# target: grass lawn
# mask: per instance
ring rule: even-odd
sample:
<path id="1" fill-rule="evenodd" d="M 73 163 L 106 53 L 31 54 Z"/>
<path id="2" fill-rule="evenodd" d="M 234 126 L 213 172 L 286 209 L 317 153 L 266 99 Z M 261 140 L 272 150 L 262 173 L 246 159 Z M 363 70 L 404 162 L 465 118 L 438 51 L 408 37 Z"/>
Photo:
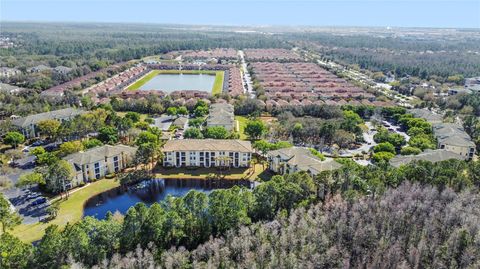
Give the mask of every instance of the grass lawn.
<path id="1" fill-rule="evenodd" d="M 148 114 L 140 113 L 139 112 L 140 116 L 140 121 L 144 121 L 147 117 L 151 117 Z M 116 112 L 118 116 L 124 117 L 127 113 L 128 112 Z"/>
<path id="2" fill-rule="evenodd" d="M 215 72 L 215 79 L 214 84 L 212 90 L 212 95 L 221 94 L 223 90 L 224 75 L 224 71 L 219 71 Z"/>
<path id="3" fill-rule="evenodd" d="M 154 171 L 157 178 L 176 178 L 201 179 L 205 179 L 210 174 L 220 175 L 224 176 L 224 179 L 231 180 L 238 180 L 242 179 L 247 180 L 254 180 L 258 177 L 262 177 L 265 172 L 265 167 L 260 164 L 255 164 L 254 172 L 252 168 L 232 168 L 228 170 L 219 170 L 215 168 L 208 168 L 188 169 L 183 167 L 181 168 L 170 168 L 156 167 Z"/>
<path id="4" fill-rule="evenodd" d="M 129 86 L 126 90 L 137 90 L 143 85 L 154 77 L 160 74 L 181 74 L 179 73 L 188 74 L 211 74 L 215 76 L 214 84 L 212 88 L 212 95 L 218 94 L 222 93 L 223 87 L 224 75 L 224 71 L 197 70 L 153 70 Z"/>
<path id="5" fill-rule="evenodd" d="M 118 181 L 111 179 L 102 179 L 87 186 L 71 194 L 68 200 L 64 200 L 60 202 L 60 207 L 56 218 L 46 223 L 38 222 L 40 223 L 26 225 L 22 224 L 14 228 L 13 234 L 23 241 L 26 242 L 32 242 L 40 239 L 44 234 L 46 228 L 50 225 L 55 224 L 62 228 L 68 223 L 73 223 L 79 221 L 83 215 L 83 205 L 88 199 L 95 195 L 119 186 Z"/>
<path id="6" fill-rule="evenodd" d="M 244 133 L 246 125 L 248 121 L 248 119 L 246 117 L 242 116 L 235 116 L 235 119 L 238 123 L 238 131 L 240 135 L 240 139 L 245 140 L 248 138 L 246 134 Z"/>

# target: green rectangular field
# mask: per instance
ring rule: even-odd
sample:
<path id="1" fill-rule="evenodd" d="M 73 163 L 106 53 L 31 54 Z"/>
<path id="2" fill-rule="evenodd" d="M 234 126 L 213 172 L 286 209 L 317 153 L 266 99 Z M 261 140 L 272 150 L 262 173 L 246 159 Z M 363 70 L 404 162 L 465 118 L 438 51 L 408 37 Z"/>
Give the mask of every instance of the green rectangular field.
<path id="1" fill-rule="evenodd" d="M 221 94 L 223 89 L 224 75 L 224 71 L 197 70 L 153 70 L 129 86 L 128 85 L 127 90 L 137 90 L 150 80 L 156 76 L 160 74 L 208 74 L 215 75 L 215 80 L 211 92 L 212 95 Z"/>

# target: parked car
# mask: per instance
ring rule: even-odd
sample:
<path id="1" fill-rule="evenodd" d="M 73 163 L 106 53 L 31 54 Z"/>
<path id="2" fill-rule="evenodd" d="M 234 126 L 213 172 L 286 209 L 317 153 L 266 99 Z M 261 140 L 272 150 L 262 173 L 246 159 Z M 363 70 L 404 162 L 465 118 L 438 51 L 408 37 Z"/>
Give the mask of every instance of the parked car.
<path id="1" fill-rule="evenodd" d="M 28 200 L 40 197 L 41 195 L 40 193 L 32 192 L 29 194 L 28 194 L 27 198 Z"/>
<path id="2" fill-rule="evenodd" d="M 34 147 L 43 145 L 47 142 L 44 140 L 38 140 L 31 144 L 31 146 L 35 146 Z"/>
<path id="3" fill-rule="evenodd" d="M 42 198 L 35 200 L 34 203 L 33 201 L 31 205 L 34 206 L 42 204 L 48 201 L 47 200 L 45 197 L 40 197 Z"/>

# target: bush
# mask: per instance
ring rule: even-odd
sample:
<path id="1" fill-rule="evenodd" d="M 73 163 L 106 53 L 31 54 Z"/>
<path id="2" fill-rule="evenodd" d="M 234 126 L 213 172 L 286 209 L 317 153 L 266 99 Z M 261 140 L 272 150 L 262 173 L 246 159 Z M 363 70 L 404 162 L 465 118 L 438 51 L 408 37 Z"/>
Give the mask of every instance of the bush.
<path id="1" fill-rule="evenodd" d="M 374 153 L 372 157 L 372 160 L 377 163 L 382 162 L 387 162 L 395 156 L 393 153 L 389 152 L 376 152 L 378 153 Z"/>
<path id="2" fill-rule="evenodd" d="M 384 142 L 379 144 L 375 146 L 374 146 L 373 150 L 375 153 L 380 152 L 388 152 L 394 154 L 395 154 L 395 148 L 391 143 L 387 142 Z"/>
<path id="3" fill-rule="evenodd" d="M 112 174 L 108 174 L 104 177 L 107 179 L 113 179 L 115 177 L 115 173 L 110 173 Z"/>

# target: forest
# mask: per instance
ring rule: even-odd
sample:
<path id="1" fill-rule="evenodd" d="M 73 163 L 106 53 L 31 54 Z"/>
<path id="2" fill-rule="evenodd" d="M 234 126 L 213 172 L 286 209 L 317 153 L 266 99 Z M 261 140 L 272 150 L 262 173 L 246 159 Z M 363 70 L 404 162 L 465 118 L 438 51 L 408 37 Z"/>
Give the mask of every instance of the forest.
<path id="1" fill-rule="evenodd" d="M 259 34 L 244 34 L 218 29 L 210 31 L 199 31 L 187 26 L 137 24 L 80 24 L 70 23 L 66 24 L 50 23 L 2 23 L 2 36 L 11 38 L 15 42 L 15 46 L 11 48 L 0 48 L 0 66 L 15 67 L 25 72 L 28 68 L 42 64 L 52 67 L 63 66 L 74 68 L 69 75 L 60 76 L 53 74 L 35 74 L 35 76 L 29 76 L 25 87 L 43 90 L 80 76 L 106 67 L 114 63 L 123 62 L 148 56 L 161 54 L 177 50 L 193 50 L 217 48 L 263 48 L 290 47 L 287 43 L 275 36 L 267 36 Z M 6 82 L 17 82 L 15 77 Z M 27 79 L 20 75 L 19 80 Z"/>
<path id="2" fill-rule="evenodd" d="M 432 34 L 418 35 L 408 33 L 407 30 L 396 30 L 400 32 L 390 32 L 386 31 L 378 33 L 361 34 L 349 33 L 343 35 L 332 33 L 319 33 L 297 34 L 292 35 L 292 39 L 297 39 L 296 44 L 307 49 L 313 49 L 322 54 L 325 60 L 332 60 L 348 66 L 355 66 L 375 72 L 391 73 L 398 77 L 413 76 L 423 79 L 433 78 L 439 82 L 446 82 L 448 77 L 460 74 L 466 77 L 480 76 L 480 68 L 478 64 L 480 57 L 479 37 L 477 32 L 461 32 L 450 35 L 437 35 Z"/>
<path id="3" fill-rule="evenodd" d="M 255 266 L 269 268 L 289 267 L 295 264 L 318 268 L 342 268 L 347 265 L 356 268 L 378 265 L 386 261 L 393 267 L 423 267 L 430 265 L 460 268 L 475 268 L 479 261 L 479 212 L 480 163 L 451 160 L 434 164 L 427 162 L 417 162 L 398 168 L 383 165 L 363 167 L 347 160 L 340 170 L 323 173 L 313 178 L 304 172 L 283 176 L 275 176 L 251 191 L 240 187 L 214 191 L 209 194 L 193 191 L 180 198 L 169 198 L 148 208 L 142 202 L 130 208 L 125 216 L 110 214 L 104 221 L 88 217 L 61 230 L 51 225 L 42 239 L 33 246 L 22 242 L 5 232 L 0 239 L 0 251 L 11 254 L 0 260 L 2 268 L 58 268 L 65 264 L 101 268 L 148 268 L 148 264 L 156 264 L 166 268 L 229 267 L 238 262 L 243 269 Z"/>

